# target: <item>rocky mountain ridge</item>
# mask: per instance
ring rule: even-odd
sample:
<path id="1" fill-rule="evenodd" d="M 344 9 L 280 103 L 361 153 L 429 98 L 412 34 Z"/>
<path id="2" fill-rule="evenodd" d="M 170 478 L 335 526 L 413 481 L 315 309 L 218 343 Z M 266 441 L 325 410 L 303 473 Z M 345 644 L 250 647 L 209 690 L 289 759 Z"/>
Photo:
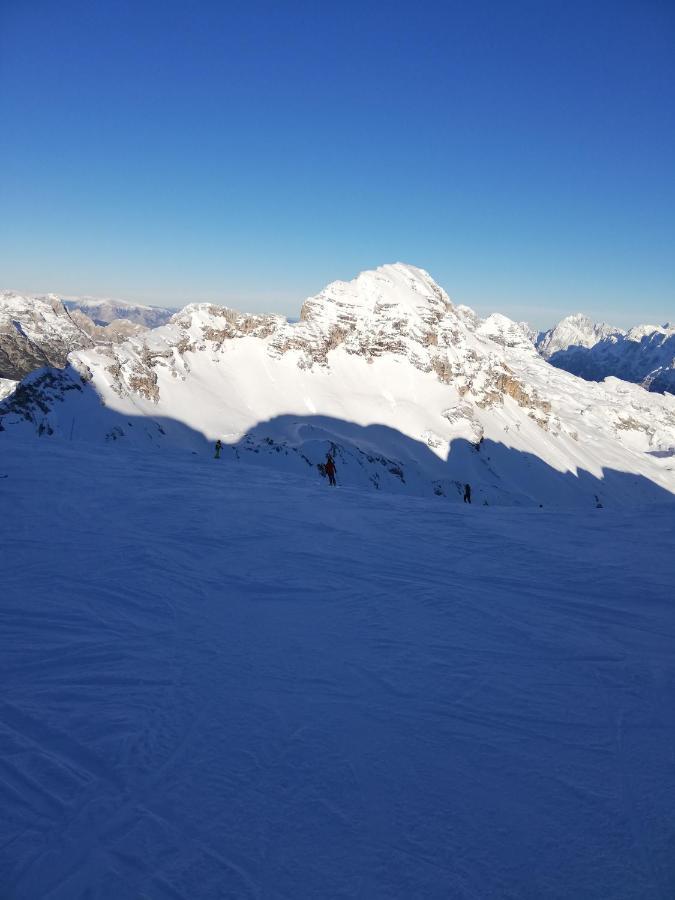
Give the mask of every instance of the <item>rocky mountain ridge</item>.
<path id="1" fill-rule="evenodd" d="M 456 306 L 426 272 L 402 263 L 363 273 L 351 282 L 335 282 L 304 304 L 300 321 L 291 324 L 281 316 L 248 314 L 206 304 L 189 305 L 166 324 L 117 344 L 99 345 L 72 353 L 66 370 L 50 369 L 30 375 L 0 407 L 4 436 L 20 433 L 110 443 L 121 441 L 145 449 L 172 448 L 210 454 L 216 437 L 224 441 L 224 454 L 300 472 L 314 471 L 329 450 L 337 455 L 343 483 L 458 498 L 463 481 L 472 482 L 479 503 L 639 502 L 675 490 L 670 455 L 675 448 L 675 398 L 652 394 L 613 378 L 600 385 L 583 381 L 549 365 L 535 349 L 525 328 L 498 314 L 482 320 L 466 307 Z"/>
<path id="2" fill-rule="evenodd" d="M 120 342 L 138 335 L 147 330 L 147 326 L 126 318 L 115 318 L 97 323 L 70 301 L 64 301 L 56 295 L 27 296 L 11 291 L 1 291 L 0 296 L 0 378 L 6 383 L 17 381 L 33 371 L 46 366 L 64 368 L 69 354 L 75 350 L 88 349 L 100 344 L 107 345 Z M 5 384 L 2 391 L 9 390 L 9 384 Z"/>
<path id="3" fill-rule="evenodd" d="M 114 299 L 104 299 L 89 297 L 61 298 L 64 305 L 69 311 L 78 311 L 84 314 L 97 326 L 104 326 L 109 325 L 117 320 L 123 320 L 147 328 L 154 328 L 164 324 L 176 313 L 175 309 L 138 304 Z"/>
<path id="4" fill-rule="evenodd" d="M 675 326 L 640 325 L 625 331 L 603 324 L 597 324 L 581 313 L 565 318 L 549 331 L 540 333 L 536 341 L 536 346 L 541 355 L 553 365 L 587 380 L 600 381 L 611 376 L 638 384 L 650 391 L 675 393 Z"/>

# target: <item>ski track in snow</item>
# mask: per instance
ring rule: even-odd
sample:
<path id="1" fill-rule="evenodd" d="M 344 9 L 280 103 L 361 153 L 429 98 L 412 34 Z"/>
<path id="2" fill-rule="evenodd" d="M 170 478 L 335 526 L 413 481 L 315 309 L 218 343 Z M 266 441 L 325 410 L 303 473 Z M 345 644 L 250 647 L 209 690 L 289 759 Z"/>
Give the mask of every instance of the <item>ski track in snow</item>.
<path id="1" fill-rule="evenodd" d="M 521 510 L 441 505 L 433 500 L 337 489 L 245 465 L 170 453 L 163 455 L 52 443 L 3 444 L 0 535 L 3 558 L 0 612 L 0 799 L 0 894 L 9 898 L 412 898 L 669 898 L 675 895 L 675 619 L 673 585 L 674 504 L 634 512 Z"/>

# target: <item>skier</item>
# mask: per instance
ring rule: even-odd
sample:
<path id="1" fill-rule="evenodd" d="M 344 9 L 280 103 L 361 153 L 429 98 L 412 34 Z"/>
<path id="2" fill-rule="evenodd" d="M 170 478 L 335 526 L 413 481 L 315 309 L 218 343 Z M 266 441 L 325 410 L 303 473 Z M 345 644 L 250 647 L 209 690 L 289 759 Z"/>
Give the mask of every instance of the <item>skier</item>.
<path id="1" fill-rule="evenodd" d="M 215 459 L 220 459 L 220 454 L 222 447 L 222 443 L 220 439 L 219 438 L 216 442 L 215 447 Z"/>
<path id="2" fill-rule="evenodd" d="M 328 452 L 324 468 L 325 472 L 328 477 L 330 486 L 336 486 L 336 478 L 335 480 L 336 467 L 332 455 Z"/>
<path id="3" fill-rule="evenodd" d="M 464 503 L 471 503 L 471 489 L 470 484 L 466 483 L 464 487 L 464 491 L 463 500 Z"/>

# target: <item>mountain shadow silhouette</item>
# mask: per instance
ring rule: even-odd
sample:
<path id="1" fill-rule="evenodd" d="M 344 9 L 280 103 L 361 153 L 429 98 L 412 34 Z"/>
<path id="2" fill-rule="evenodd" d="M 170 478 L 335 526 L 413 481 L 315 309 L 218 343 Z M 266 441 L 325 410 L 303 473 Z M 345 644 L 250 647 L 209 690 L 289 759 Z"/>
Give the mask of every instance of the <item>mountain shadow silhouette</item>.
<path id="1" fill-rule="evenodd" d="M 465 485 L 470 483 L 473 504 L 599 508 L 675 501 L 675 495 L 646 476 L 605 467 L 597 474 L 583 469 L 562 472 L 535 455 L 487 438 L 478 445 L 460 437 L 434 448 L 384 424 L 363 425 L 329 416 L 287 413 L 253 425 L 245 433 L 232 431 L 228 422 L 223 421 L 221 461 L 261 465 L 296 476 L 322 480 L 321 466 L 330 452 L 336 462 L 338 487 L 432 496 L 461 504 Z M 48 404 L 22 393 L 0 404 L 0 442 L 18 434 L 135 447 L 151 452 L 186 452 L 200 456 L 213 456 L 215 442 L 185 423 L 169 417 L 131 416 L 104 405 L 91 385 L 73 379 L 74 387 Z M 645 452 L 645 462 L 668 471 L 675 468 L 666 457 L 660 460 Z"/>

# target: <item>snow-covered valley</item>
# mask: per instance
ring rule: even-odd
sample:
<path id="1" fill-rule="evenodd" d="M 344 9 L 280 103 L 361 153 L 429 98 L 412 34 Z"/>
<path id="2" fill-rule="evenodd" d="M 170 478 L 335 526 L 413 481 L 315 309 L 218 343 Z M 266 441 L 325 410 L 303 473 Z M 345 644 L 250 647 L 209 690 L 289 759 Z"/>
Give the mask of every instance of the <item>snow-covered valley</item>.
<path id="1" fill-rule="evenodd" d="M 116 444 L 27 439 L 16 432 L 2 437 L 0 544 L 2 548 L 0 754 L 0 882 L 10 898 L 340 898 L 668 898 L 674 894 L 675 610 L 672 587 L 675 504 L 628 510 L 496 509 L 341 487 L 233 459 L 216 460 L 169 449 L 153 454 Z"/>

